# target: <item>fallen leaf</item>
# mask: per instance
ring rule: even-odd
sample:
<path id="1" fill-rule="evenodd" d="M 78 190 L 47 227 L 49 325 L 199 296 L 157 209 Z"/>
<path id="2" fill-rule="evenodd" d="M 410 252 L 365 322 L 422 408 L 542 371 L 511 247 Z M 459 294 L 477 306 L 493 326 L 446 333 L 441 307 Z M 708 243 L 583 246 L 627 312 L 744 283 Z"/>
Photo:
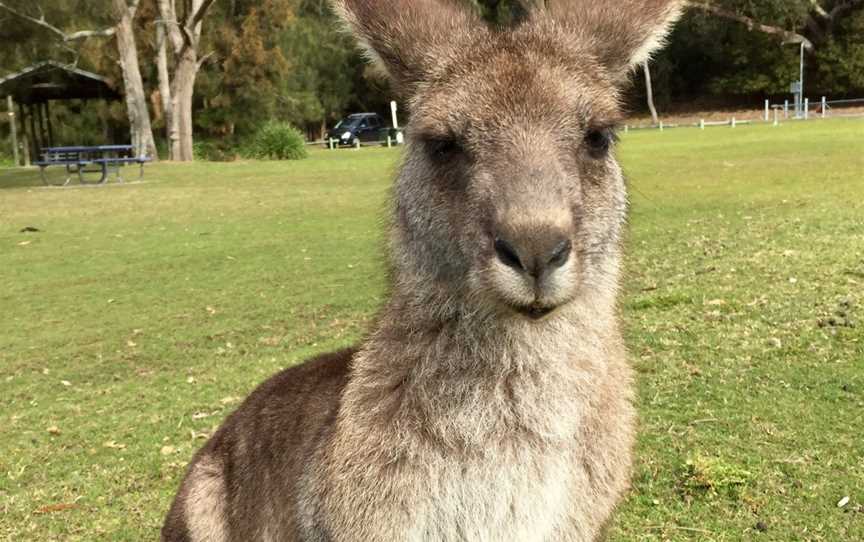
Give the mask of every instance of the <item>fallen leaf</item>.
<path id="1" fill-rule="evenodd" d="M 719 306 L 726 305 L 726 301 L 722 299 L 715 299 L 706 302 L 706 305 L 717 306 Z"/>
<path id="2" fill-rule="evenodd" d="M 65 380 L 61 380 L 61 384 L 64 386 L 68 387 L 72 385 L 70 381 Z"/>
<path id="3" fill-rule="evenodd" d="M 167 446 L 163 446 L 160 450 L 160 454 L 164 456 L 167 456 L 175 453 L 176 452 L 176 448 L 172 446 L 166 445 Z"/>
<path id="4" fill-rule="evenodd" d="M 76 508 L 76 505 L 72 503 L 60 503 L 56 504 L 44 506 L 35 511 L 36 514 L 44 514 L 48 513 L 64 511 Z"/>
<path id="5" fill-rule="evenodd" d="M 236 403 L 240 401 L 240 398 L 232 396 L 228 396 L 220 400 L 221 404 L 226 405 L 232 404 Z"/>
<path id="6" fill-rule="evenodd" d="M 23 241 L 18 243 L 18 246 L 25 246 L 30 244 L 33 242 L 28 240 L 29 241 Z"/>
<path id="7" fill-rule="evenodd" d="M 189 384 L 194 384 L 196 380 L 195 379 L 193 376 L 188 376 L 186 382 Z"/>
<path id="8" fill-rule="evenodd" d="M 60 430 L 56 425 L 53 425 L 49 427 L 48 426 L 47 431 L 48 433 L 54 435 L 60 435 L 61 431 Z"/>
<path id="9" fill-rule="evenodd" d="M 848 504 L 850 500 L 850 496 L 845 496 L 837 503 L 837 507 L 840 508 L 844 507 Z"/>
<path id="10" fill-rule="evenodd" d="M 102 445 L 107 448 L 114 449 L 122 450 L 126 448 L 125 444 L 118 443 L 113 440 L 109 440 L 111 441 L 107 441 Z"/>
<path id="11" fill-rule="evenodd" d="M 207 305 L 206 310 L 210 315 L 214 315 L 217 313 L 216 309 L 210 306 L 208 306 Z"/>

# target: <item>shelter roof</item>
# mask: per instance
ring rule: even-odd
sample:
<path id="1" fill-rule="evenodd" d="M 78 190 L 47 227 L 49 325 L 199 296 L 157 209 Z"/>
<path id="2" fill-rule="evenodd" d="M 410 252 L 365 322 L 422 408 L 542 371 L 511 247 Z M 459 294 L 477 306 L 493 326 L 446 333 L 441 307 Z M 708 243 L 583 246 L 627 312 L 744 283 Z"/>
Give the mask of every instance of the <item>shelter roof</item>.
<path id="1" fill-rule="evenodd" d="M 94 99 L 119 100 L 122 96 L 110 86 L 107 79 L 93 73 L 53 61 L 45 61 L 0 79 L 0 96 L 11 95 L 17 103 L 31 104 L 45 102 L 49 100 Z"/>

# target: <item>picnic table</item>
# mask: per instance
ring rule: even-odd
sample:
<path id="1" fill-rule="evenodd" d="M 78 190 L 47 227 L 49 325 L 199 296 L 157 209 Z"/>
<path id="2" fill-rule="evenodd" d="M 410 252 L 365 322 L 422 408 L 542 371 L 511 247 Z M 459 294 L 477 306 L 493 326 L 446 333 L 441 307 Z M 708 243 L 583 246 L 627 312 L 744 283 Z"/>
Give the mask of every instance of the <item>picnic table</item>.
<path id="1" fill-rule="evenodd" d="M 43 149 L 41 159 L 33 164 L 39 166 L 42 179 L 46 185 L 65 186 L 77 175 L 80 183 L 85 184 L 91 183 L 96 184 L 104 183 L 107 179 L 111 170 L 115 171 L 117 180 L 121 182 L 120 167 L 129 164 L 140 164 L 139 178 L 143 177 L 143 165 L 152 159 L 145 156 L 135 156 L 133 145 L 103 145 L 101 146 L 82 146 L 50 147 Z M 49 180 L 45 170 L 51 166 L 65 166 L 66 175 L 64 180 Z"/>

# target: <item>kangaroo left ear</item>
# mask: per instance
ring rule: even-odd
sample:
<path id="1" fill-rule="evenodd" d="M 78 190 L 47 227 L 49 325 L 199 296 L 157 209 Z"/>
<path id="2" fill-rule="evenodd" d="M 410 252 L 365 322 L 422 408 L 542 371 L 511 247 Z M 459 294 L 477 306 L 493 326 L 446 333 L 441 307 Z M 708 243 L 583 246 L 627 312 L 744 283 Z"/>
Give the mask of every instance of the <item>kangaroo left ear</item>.
<path id="1" fill-rule="evenodd" d="M 597 58 L 614 76 L 624 78 L 630 69 L 649 59 L 651 54 L 663 46 L 665 38 L 675 22 L 680 16 L 686 3 L 684 0 L 621 0 L 613 1 L 591 0 L 547 0 L 545 14 L 534 14 L 553 19 L 557 24 L 561 25 L 580 42 L 585 43 L 593 50 Z"/>

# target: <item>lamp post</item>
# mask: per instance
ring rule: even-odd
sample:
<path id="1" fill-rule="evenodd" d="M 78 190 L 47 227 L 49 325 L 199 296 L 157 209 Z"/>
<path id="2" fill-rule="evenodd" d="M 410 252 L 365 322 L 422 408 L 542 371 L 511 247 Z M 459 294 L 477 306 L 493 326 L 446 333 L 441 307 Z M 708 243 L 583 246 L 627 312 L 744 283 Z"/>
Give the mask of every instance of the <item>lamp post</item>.
<path id="1" fill-rule="evenodd" d="M 805 42 L 802 40 L 800 44 L 800 75 L 799 80 L 800 88 L 799 90 L 800 94 L 799 101 L 803 109 L 804 105 L 804 62 Z"/>

